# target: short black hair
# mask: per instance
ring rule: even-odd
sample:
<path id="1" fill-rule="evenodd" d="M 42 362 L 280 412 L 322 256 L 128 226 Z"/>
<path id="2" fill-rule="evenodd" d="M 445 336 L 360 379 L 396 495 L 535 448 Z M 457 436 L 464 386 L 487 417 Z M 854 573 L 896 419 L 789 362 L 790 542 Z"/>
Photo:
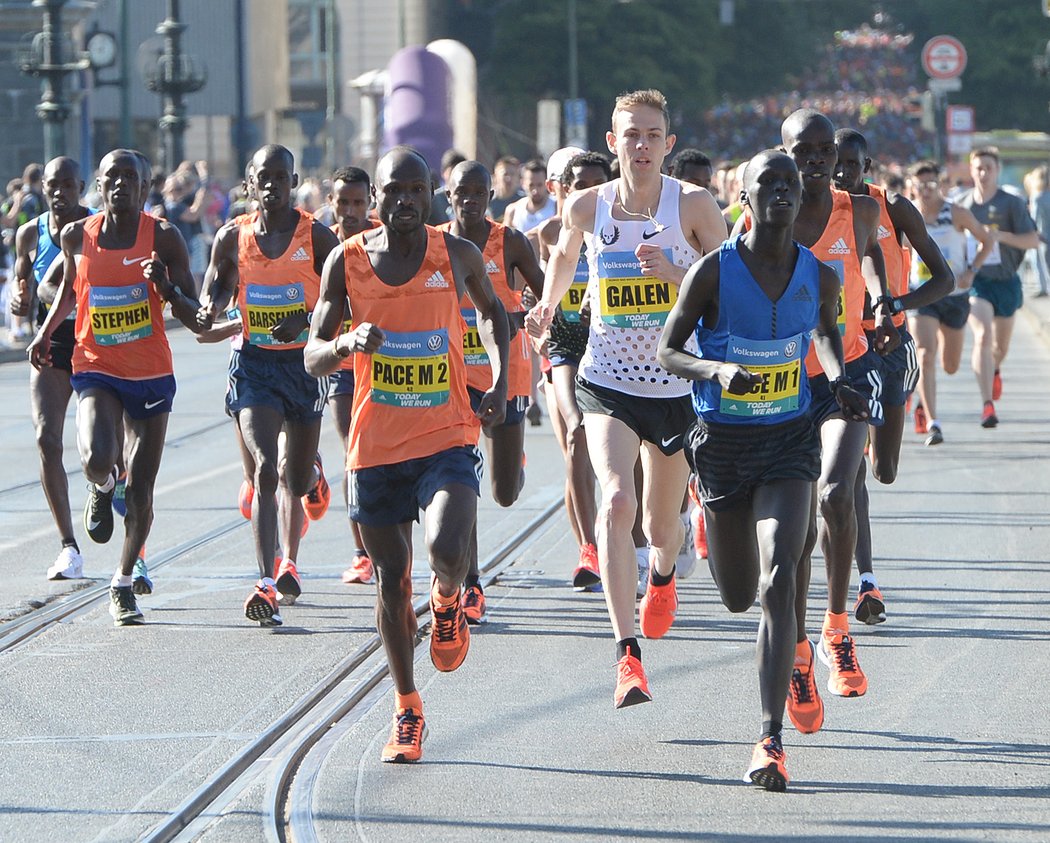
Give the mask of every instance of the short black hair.
<path id="1" fill-rule="evenodd" d="M 543 173 L 546 178 L 546 164 L 541 158 L 531 158 L 522 165 L 522 171 L 533 172 L 538 171 Z"/>
<path id="2" fill-rule="evenodd" d="M 676 154 L 671 163 L 669 173 L 673 178 L 680 179 L 684 171 L 686 166 L 705 166 L 710 167 L 714 170 L 711 159 L 699 149 L 691 148 L 686 148 Z"/>
<path id="3" fill-rule="evenodd" d="M 465 155 L 457 150 L 453 149 L 448 149 L 443 154 L 441 160 L 441 172 L 444 173 L 445 171 L 453 168 L 467 159 Z"/>
<path id="4" fill-rule="evenodd" d="M 607 181 L 612 180 L 612 172 L 610 163 L 607 157 L 597 152 L 590 151 L 579 153 L 570 158 L 560 177 L 561 184 L 568 187 L 572 182 L 574 169 L 587 166 L 596 166 L 602 169 Z"/>
<path id="5" fill-rule="evenodd" d="M 856 145 L 866 156 L 868 152 L 868 144 L 865 136 L 855 129 L 849 128 L 842 128 L 835 132 L 834 140 L 837 146 L 851 143 Z"/>
<path id="6" fill-rule="evenodd" d="M 331 181 L 333 185 L 337 182 L 341 181 L 348 184 L 358 183 L 362 183 L 369 187 L 371 183 L 370 177 L 366 171 L 358 167 L 350 166 L 337 169 L 332 174 Z"/>

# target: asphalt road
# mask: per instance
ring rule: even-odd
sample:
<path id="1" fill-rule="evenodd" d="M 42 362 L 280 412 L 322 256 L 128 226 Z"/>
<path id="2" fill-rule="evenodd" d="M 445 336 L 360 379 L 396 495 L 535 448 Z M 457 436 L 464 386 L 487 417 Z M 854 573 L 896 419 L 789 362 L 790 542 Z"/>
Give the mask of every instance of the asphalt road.
<path id="1" fill-rule="evenodd" d="M 423 764 L 380 765 L 392 703 L 388 685 L 382 681 L 303 758 L 286 804 L 295 840 L 910 840 L 1045 840 L 1050 832 L 1050 615 L 1044 609 L 1050 597 L 1050 354 L 1029 321 L 1021 319 L 1008 365 L 998 430 L 981 430 L 976 388 L 968 371 L 941 381 L 945 445 L 929 449 L 907 432 L 900 479 L 892 488 L 871 488 L 876 568 L 889 607 L 887 624 L 856 629 L 859 658 L 870 679 L 869 694 L 853 701 L 828 697 L 825 729 L 810 737 L 784 732 L 792 786 L 786 795 L 762 793 L 740 782 L 760 720 L 753 655 L 758 614 L 728 615 L 702 567 L 680 586 L 680 616 L 664 640 L 642 644 L 655 702 L 621 711 L 612 709 L 613 644 L 601 595 L 576 595 L 566 584 L 576 555 L 563 515 L 549 520 L 513 555 L 514 563 L 489 590 L 490 620 L 475 636 L 467 663 L 451 676 L 434 672 L 423 645 L 417 667 L 430 729 Z M 278 631 L 263 630 L 244 620 L 239 607 L 255 578 L 249 532 L 235 509 L 240 472 L 232 431 L 222 412 L 226 349 L 198 346 L 182 330 L 173 335 L 179 390 L 158 485 L 150 558 L 163 562 L 194 539 L 210 539 L 156 570 L 156 595 L 143 600 L 147 624 L 115 630 L 102 601 L 0 655 L 0 841 L 123 841 L 147 836 L 220 768 L 300 701 L 332 667 L 373 635 L 372 588 L 339 583 L 351 546 L 335 483 L 333 511 L 312 527 L 299 560 L 306 593 Z M 109 579 L 118 545 L 94 546 L 84 537 L 79 515 L 84 499 L 70 416 L 65 438 L 75 520 L 92 581 L 53 584 L 43 578 L 59 546 L 38 484 L 23 362 L 0 365 L 0 618 L 33 617 L 34 606 L 65 601 L 75 590 Z M 482 554 L 500 545 L 556 498 L 562 485 L 560 459 L 546 424 L 528 431 L 528 485 L 518 506 L 503 512 L 482 496 Z M 267 839 L 267 800 L 282 753 L 279 744 L 182 839 L 251 841 Z M 334 481 L 338 442 L 326 420 L 322 449 Z M 817 629 L 825 586 L 818 570 L 811 595 L 811 625 Z M 416 593 L 426 593 L 426 567 L 416 562 Z"/>

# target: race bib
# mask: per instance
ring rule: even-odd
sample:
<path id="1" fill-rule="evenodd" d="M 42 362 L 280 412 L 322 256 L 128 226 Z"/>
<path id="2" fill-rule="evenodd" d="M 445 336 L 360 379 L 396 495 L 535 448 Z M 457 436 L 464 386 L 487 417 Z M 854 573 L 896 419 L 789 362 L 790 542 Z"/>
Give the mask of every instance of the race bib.
<path id="1" fill-rule="evenodd" d="M 837 323 L 840 335 L 844 337 L 846 333 L 846 294 L 845 283 L 844 264 L 841 259 L 824 259 L 823 262 L 832 268 L 838 276 L 840 283 Z"/>
<path id="2" fill-rule="evenodd" d="M 389 332 L 380 350 L 371 356 L 371 402 L 405 408 L 425 408 L 447 404 L 450 392 L 448 332 L 445 328 L 435 331 L 397 333 Z"/>
<path id="3" fill-rule="evenodd" d="M 466 326 L 463 337 L 463 349 L 466 366 L 489 366 L 489 357 L 481 340 L 477 325 L 477 311 L 473 308 L 462 308 L 461 313 Z"/>
<path id="4" fill-rule="evenodd" d="M 152 335 L 152 318 L 147 283 L 119 287 L 91 287 L 89 293 L 89 310 L 91 329 L 96 343 L 101 346 L 123 345 Z"/>
<path id="5" fill-rule="evenodd" d="M 282 346 L 286 344 L 274 338 L 269 331 L 289 315 L 306 313 L 305 292 L 301 282 L 287 285 L 268 285 L 248 284 L 246 288 L 246 299 L 248 320 L 249 342 L 257 346 Z M 305 342 L 308 337 L 308 327 L 304 329 L 292 342 Z"/>
<path id="6" fill-rule="evenodd" d="M 678 295 L 677 287 L 653 277 L 642 276 L 638 260 L 633 252 L 605 252 L 598 256 L 597 267 L 599 282 L 600 314 L 603 323 L 624 328 L 653 328 L 662 327 Z M 670 250 L 664 249 L 664 254 L 671 260 Z"/>
<path id="7" fill-rule="evenodd" d="M 729 336 L 726 361 L 744 366 L 752 373 L 761 377 L 745 395 L 734 395 L 722 390 L 720 408 L 723 414 L 747 418 L 774 415 L 798 409 L 802 374 L 801 368 L 802 334 L 786 339 L 762 341 Z"/>
<path id="8" fill-rule="evenodd" d="M 562 298 L 560 304 L 564 320 L 569 323 L 580 323 L 580 309 L 585 296 L 589 280 L 589 270 L 586 256 L 581 254 L 576 269 L 573 282 L 566 294 Z"/>

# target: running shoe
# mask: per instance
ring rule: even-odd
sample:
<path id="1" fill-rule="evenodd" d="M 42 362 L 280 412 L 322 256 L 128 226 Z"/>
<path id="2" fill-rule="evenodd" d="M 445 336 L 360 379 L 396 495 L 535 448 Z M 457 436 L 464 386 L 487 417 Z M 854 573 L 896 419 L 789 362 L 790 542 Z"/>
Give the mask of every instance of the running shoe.
<path id="1" fill-rule="evenodd" d="M 670 583 L 662 586 L 654 585 L 651 578 L 653 569 L 650 569 L 650 576 L 647 586 L 647 590 L 639 605 L 639 624 L 642 634 L 648 639 L 657 639 L 663 637 L 670 628 L 674 621 L 678 605 L 675 576 L 673 575 Z"/>
<path id="2" fill-rule="evenodd" d="M 294 562 L 287 560 L 282 560 L 276 573 L 275 584 L 278 602 L 284 605 L 293 605 L 302 592 L 301 581 Z"/>
<path id="3" fill-rule="evenodd" d="M 531 402 L 526 411 L 526 417 L 532 427 L 539 427 L 542 423 L 542 411 L 538 404 Z"/>
<path id="4" fill-rule="evenodd" d="M 848 631 L 828 629 L 823 629 L 817 651 L 821 661 L 831 669 L 827 687 L 832 694 L 844 697 L 859 697 L 867 691 L 867 680 L 857 661 L 854 642 Z"/>
<path id="5" fill-rule="evenodd" d="M 152 594 L 153 590 L 153 582 L 149 576 L 148 569 L 145 559 L 145 546 L 143 546 L 135 563 L 133 570 L 133 578 L 132 589 L 135 594 L 144 596 Z"/>
<path id="6" fill-rule="evenodd" d="M 573 573 L 572 585 L 575 591 L 586 591 L 601 583 L 600 571 L 596 547 L 591 544 L 586 544 L 581 547 L 579 562 Z"/>
<path id="7" fill-rule="evenodd" d="M 114 524 L 112 502 L 115 490 L 115 486 L 108 492 L 101 492 L 94 483 L 88 483 L 88 496 L 84 511 L 84 524 L 88 535 L 95 543 L 107 543 L 112 536 Z"/>
<path id="8" fill-rule="evenodd" d="M 924 444 L 927 446 L 933 446 L 943 443 L 944 439 L 942 431 L 938 424 L 933 424 L 928 427 L 929 432 Z"/>
<path id="9" fill-rule="evenodd" d="M 382 750 L 381 761 L 391 763 L 409 763 L 419 761 L 422 754 L 422 744 L 427 735 L 427 728 L 423 714 L 410 708 L 395 712 L 389 740 Z"/>
<path id="10" fill-rule="evenodd" d="M 861 583 L 855 606 L 855 616 L 858 621 L 870 625 L 880 624 L 886 620 L 884 599 L 879 589 L 870 583 Z"/>
<path id="11" fill-rule="evenodd" d="M 744 782 L 750 782 L 769 791 L 784 792 L 790 780 L 785 765 L 786 756 L 779 736 L 767 736 L 757 743 L 754 748 L 750 766 L 744 778 Z"/>
<path id="12" fill-rule="evenodd" d="M 302 499 L 303 506 L 307 516 L 311 520 L 320 520 L 326 513 L 329 506 L 331 495 L 330 487 L 325 477 L 320 453 L 316 453 L 314 464 L 317 472 L 318 479 L 314 487 Z"/>
<path id="13" fill-rule="evenodd" d="M 649 691 L 646 675 L 639 659 L 633 656 L 628 652 L 617 662 L 617 676 L 614 697 L 614 705 L 616 709 L 651 701 L 652 697 Z"/>
<path id="14" fill-rule="evenodd" d="M 368 584 L 372 582 L 374 577 L 374 567 L 369 557 L 364 554 L 355 554 L 349 566 L 342 574 L 342 582 L 346 584 Z"/>
<path id="15" fill-rule="evenodd" d="M 486 603 L 484 594 L 482 590 L 479 586 L 471 586 L 465 589 L 463 600 L 463 612 L 469 625 L 477 625 L 483 623 L 486 619 Z"/>
<path id="16" fill-rule="evenodd" d="M 125 497 L 126 487 L 126 472 L 122 472 L 118 478 L 114 490 L 112 505 L 115 512 L 123 518 L 126 517 L 126 501 Z"/>
<path id="17" fill-rule="evenodd" d="M 250 521 L 252 514 L 252 507 L 254 495 L 254 486 L 245 479 L 240 486 L 238 497 L 238 504 L 240 512 L 245 519 Z"/>
<path id="18" fill-rule="evenodd" d="M 697 560 L 694 548 L 693 525 L 691 511 L 683 516 L 685 534 L 683 542 L 676 560 L 676 573 L 679 579 L 688 578 L 694 572 Z"/>
<path id="19" fill-rule="evenodd" d="M 244 609 L 246 618 L 257 622 L 262 626 L 280 626 L 284 623 L 279 612 L 278 599 L 276 591 L 273 586 L 269 586 L 259 582 L 255 587 L 253 593 L 245 600 Z"/>
<path id="20" fill-rule="evenodd" d="M 810 734 L 820 730 L 824 719 L 824 704 L 819 694 L 815 680 L 814 661 L 814 649 L 812 643 L 807 641 L 809 648 L 809 662 L 802 662 L 796 657 L 789 686 L 786 709 L 791 722 L 800 733 Z"/>
<path id="21" fill-rule="evenodd" d="M 982 414 L 981 427 L 988 429 L 998 426 L 998 419 L 996 414 L 994 405 L 992 401 L 988 401 L 984 403 Z"/>
<path id="22" fill-rule="evenodd" d="M 649 547 L 643 547 L 641 548 L 636 548 L 636 553 L 638 572 L 638 578 L 636 590 L 636 596 L 638 599 L 643 598 L 648 588 L 649 570 Z"/>
<path id="23" fill-rule="evenodd" d="M 927 433 L 927 419 L 925 411 L 921 404 L 916 404 L 914 414 L 914 429 L 916 434 L 922 435 Z"/>
<path id="24" fill-rule="evenodd" d="M 452 605 L 440 609 L 436 606 L 432 590 L 430 602 L 432 617 L 432 631 L 430 647 L 431 660 L 438 671 L 449 672 L 456 670 L 463 662 L 469 649 L 470 639 L 469 627 L 462 608 L 462 601 L 459 594 Z"/>
<path id="25" fill-rule="evenodd" d="M 708 548 L 706 530 L 706 523 L 702 505 L 698 505 L 690 514 L 695 555 L 697 559 L 704 559 L 708 557 Z"/>
<path id="26" fill-rule="evenodd" d="M 47 580 L 79 579 L 83 577 L 83 559 L 77 548 L 70 546 L 64 546 L 60 552 L 54 563 L 47 571 Z"/>
<path id="27" fill-rule="evenodd" d="M 1001 399 L 1003 388 L 1003 384 L 1000 372 L 998 369 L 994 371 L 992 387 L 992 400 L 997 401 Z"/>
<path id="28" fill-rule="evenodd" d="M 137 606 L 132 586 L 110 587 L 110 613 L 114 620 L 116 626 L 138 625 L 144 623 L 144 616 Z"/>

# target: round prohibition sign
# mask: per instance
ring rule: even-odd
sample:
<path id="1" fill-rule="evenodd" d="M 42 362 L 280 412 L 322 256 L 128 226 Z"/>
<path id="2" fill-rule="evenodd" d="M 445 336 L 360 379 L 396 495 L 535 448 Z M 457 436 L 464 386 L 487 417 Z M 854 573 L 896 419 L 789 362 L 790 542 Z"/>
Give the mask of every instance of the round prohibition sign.
<path id="1" fill-rule="evenodd" d="M 947 35 L 941 35 L 931 39 L 924 45 L 922 53 L 922 61 L 923 67 L 928 76 L 935 79 L 949 79 L 956 78 L 962 74 L 967 64 L 967 55 L 965 47 L 958 39 Z"/>

